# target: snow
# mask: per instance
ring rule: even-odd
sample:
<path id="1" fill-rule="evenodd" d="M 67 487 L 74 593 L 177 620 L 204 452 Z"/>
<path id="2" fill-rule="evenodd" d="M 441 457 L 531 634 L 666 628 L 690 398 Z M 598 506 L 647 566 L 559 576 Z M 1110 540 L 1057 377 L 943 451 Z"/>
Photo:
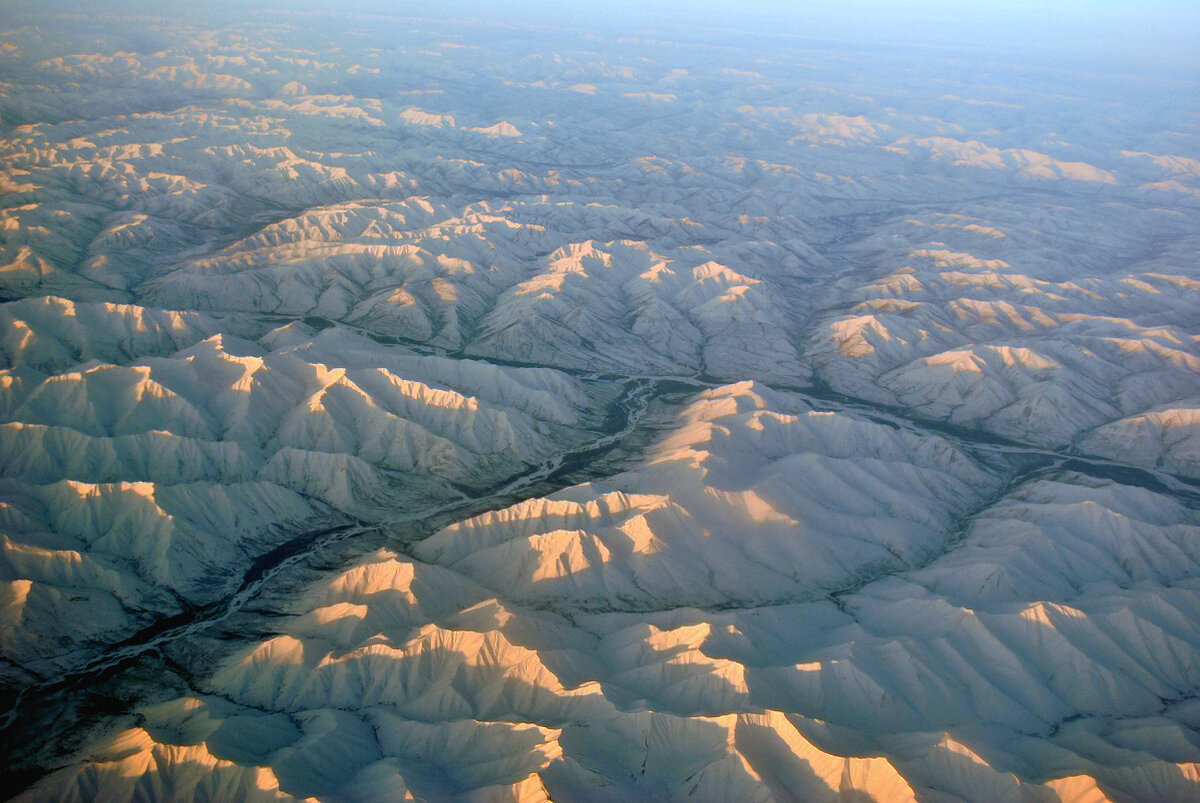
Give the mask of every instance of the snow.
<path id="1" fill-rule="evenodd" d="M 0 36 L 0 189 L 0 687 L 6 767 L 29 785 L 17 799 L 624 800 L 1188 800 L 1200 789 L 1198 424 L 1200 404 L 1200 164 L 1190 83 L 1130 60 L 1081 75 L 1062 60 L 983 47 L 968 60 L 920 42 L 888 49 L 731 31 L 587 30 L 513 19 L 359 16 L 348 10 L 162 20 L 100 9 L 81 28 L 30 6 Z"/>

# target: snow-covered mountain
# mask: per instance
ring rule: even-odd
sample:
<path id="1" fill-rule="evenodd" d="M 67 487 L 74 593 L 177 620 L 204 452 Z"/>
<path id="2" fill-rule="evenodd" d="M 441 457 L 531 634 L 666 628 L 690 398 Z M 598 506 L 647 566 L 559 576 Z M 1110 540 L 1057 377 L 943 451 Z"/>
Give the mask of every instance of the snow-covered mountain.
<path id="1" fill-rule="evenodd" d="M 18 4 L 0 32 L 0 743 L 18 800 L 1193 800 L 1200 794 L 1200 142 L 1195 75 L 1123 62 L 1085 64 L 997 47 L 985 57 L 933 45 L 875 46 L 774 31 L 579 28 L 582 22 L 485 19 L 485 11 L 325 9 L 184 12 L 132 4 L 86 16 Z"/>

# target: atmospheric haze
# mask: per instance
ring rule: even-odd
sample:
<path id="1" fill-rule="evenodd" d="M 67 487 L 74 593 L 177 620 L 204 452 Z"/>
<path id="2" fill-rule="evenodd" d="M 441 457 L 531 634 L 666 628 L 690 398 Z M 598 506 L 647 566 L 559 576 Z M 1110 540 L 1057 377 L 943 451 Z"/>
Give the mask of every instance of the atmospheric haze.
<path id="1" fill-rule="evenodd" d="M 53 0 L 5 4 L 0 59 L 0 743 L 15 800 L 1178 801 L 1200 799 L 1200 66 L 1195 3 L 1032 3 L 676 4 L 132 2 L 88 8 Z"/>

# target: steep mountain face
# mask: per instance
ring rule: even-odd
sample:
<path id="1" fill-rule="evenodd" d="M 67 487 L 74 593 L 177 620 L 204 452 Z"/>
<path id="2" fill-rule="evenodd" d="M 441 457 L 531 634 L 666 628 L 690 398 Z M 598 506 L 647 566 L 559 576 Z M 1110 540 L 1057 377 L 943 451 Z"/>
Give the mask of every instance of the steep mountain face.
<path id="1" fill-rule="evenodd" d="M 997 489 L 1000 479 L 947 442 L 896 431 L 884 425 L 812 408 L 801 399 L 746 384 L 709 391 L 680 415 L 679 429 L 654 447 L 636 470 L 454 524 L 415 546 L 415 557 L 454 570 L 527 605 L 562 612 L 757 605 L 821 597 L 898 568 L 926 562 L 946 548 L 957 520 Z"/>
<path id="2" fill-rule="evenodd" d="M 1191 800 L 1200 795 L 1200 155 L 1194 78 L 1108 64 L 1085 84 L 1065 65 L 999 53 L 970 63 L 936 47 L 879 49 L 759 34 L 583 31 L 562 26 L 255 9 L 252 20 L 130 8 L 88 19 L 19 8 L 0 41 L 0 745 L 23 799 L 918 800 Z"/>
<path id="3" fill-rule="evenodd" d="M 1170 431 L 1174 422 L 1188 427 L 1195 395 L 1200 346 L 1196 334 L 1198 241 L 1190 235 L 1173 242 L 1167 253 L 1092 273 L 1056 263 L 1019 269 L 1004 258 L 1008 236 L 1003 229 L 936 218 L 910 221 L 863 243 L 861 247 L 900 249 L 906 264 L 853 291 L 850 306 L 817 326 L 808 347 L 817 375 L 841 392 L 905 408 L 922 417 L 950 421 L 1031 442 L 1055 446 L 1077 445 L 1081 450 L 1152 466 L 1169 462 L 1174 472 L 1197 476 L 1187 461 L 1187 447 L 1175 448 L 1184 430 Z"/>
<path id="4" fill-rule="evenodd" d="M 154 793 L 346 798 L 391 795 L 441 800 L 459 795 L 565 799 L 832 799 L 855 792 L 882 800 L 926 798 L 933 791 L 968 799 L 1186 799 L 1196 788 L 1191 740 L 1200 632 L 1194 577 L 1200 569 L 1200 513 L 1155 492 L 1063 470 L 1017 484 L 942 437 L 908 433 L 846 413 L 814 410 L 802 397 L 742 384 L 706 392 L 682 413 L 683 428 L 662 439 L 633 470 L 453 524 L 402 553 L 383 548 L 303 588 L 271 635 L 224 658 L 191 694 L 141 709 L 138 725 L 106 736 L 87 763 L 52 774 L 30 797 L 126 793 L 132 775 Z"/>
<path id="5" fill-rule="evenodd" d="M 15 303 L 13 324 L 33 333 L 45 324 L 49 306 L 74 311 L 97 332 L 84 346 L 54 331 L 29 340 L 5 398 L 7 415 L 0 436 L 6 459 L 0 483 L 6 522 L 3 563 L 11 574 L 4 656 L 25 671 L 44 677 L 79 663 L 92 646 L 118 640 L 161 615 L 208 603 L 235 591 L 254 558 L 309 531 L 390 518 L 398 508 L 443 506 L 585 439 L 597 419 L 581 384 L 551 369 L 515 368 L 405 353 L 343 329 L 314 330 L 298 322 L 269 331 L 256 342 L 217 332 L 217 321 L 118 306 L 50 299 Z M 96 356 L 56 372 L 40 372 L 79 356 L 81 350 Z M 122 363 L 121 353 L 153 354 L 158 346 L 165 354 Z M 177 350 L 178 340 L 197 342 Z"/>

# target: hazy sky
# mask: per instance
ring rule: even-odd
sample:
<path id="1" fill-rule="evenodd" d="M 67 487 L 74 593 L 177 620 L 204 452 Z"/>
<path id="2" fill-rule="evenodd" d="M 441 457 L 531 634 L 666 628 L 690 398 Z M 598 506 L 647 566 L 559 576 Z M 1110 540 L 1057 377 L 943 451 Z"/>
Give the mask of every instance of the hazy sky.
<path id="1" fill-rule="evenodd" d="M 418 0 L 420 7 L 452 9 L 467 13 L 611 27 L 666 26 L 677 29 L 748 30 L 771 33 L 964 47 L 973 46 L 1054 53 L 1087 54 L 1096 58 L 1139 59 L 1181 67 L 1188 63 L 1200 69 L 1200 0 L 974 0 L 965 3 L 948 0 L 809 0 L 739 0 L 735 7 L 731 0 L 589 0 L 582 2 L 545 3 L 540 0 L 444 0 L 435 4 Z M 391 9 L 415 5 L 392 3 Z"/>
<path id="2" fill-rule="evenodd" d="M 1171 68 L 1200 77 L 1200 0 L 903 0 L 736 0 L 668 0 L 357 0 L 122 0 L 102 6 L 109 12 L 127 9 L 140 13 L 229 18 L 254 14 L 252 9 L 357 11 L 395 15 L 478 17 L 518 23 L 536 22 L 642 33 L 665 32 L 680 34 L 736 36 L 740 32 L 879 43 L 909 43 L 981 52 L 1019 51 L 1053 57 L 1077 57 Z M 55 7 L 78 14 L 78 0 L 10 0 L 10 9 L 28 8 L 42 12 Z"/>

